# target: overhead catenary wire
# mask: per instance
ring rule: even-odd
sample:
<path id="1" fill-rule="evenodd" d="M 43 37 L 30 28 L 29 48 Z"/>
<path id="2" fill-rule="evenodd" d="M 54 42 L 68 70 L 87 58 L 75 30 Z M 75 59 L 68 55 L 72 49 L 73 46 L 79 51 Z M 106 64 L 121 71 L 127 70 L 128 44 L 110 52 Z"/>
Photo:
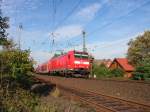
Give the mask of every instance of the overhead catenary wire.
<path id="1" fill-rule="evenodd" d="M 53 11 L 54 9 L 53 18 L 54 23 L 53 28 L 54 26 L 53 31 L 51 34 L 52 38 L 52 50 L 55 50 L 53 49 L 55 45 L 55 36 L 56 38 L 55 34 L 55 30 L 65 22 L 74 12 L 78 7 L 80 4 L 82 0 L 79 0 L 77 3 L 67 15 L 55 26 L 55 18 L 56 12 L 57 10 L 55 9 L 57 9 L 53 0 Z"/>
<path id="2" fill-rule="evenodd" d="M 139 9 L 144 6 L 148 4 L 149 2 L 150 4 L 150 1 L 146 2 L 145 2 L 139 6 L 128 12 L 127 14 L 123 15 L 112 21 L 107 23 L 104 25 L 98 28 L 93 31 L 92 31 L 86 35 L 89 36 L 90 36 L 94 34 L 99 31 L 99 30 L 103 28 L 104 30 L 104 28 L 109 26 L 113 24 L 114 22 L 118 22 L 120 20 L 125 18 L 123 17 L 125 17 L 133 13 L 138 9 Z"/>
<path id="3" fill-rule="evenodd" d="M 100 9 L 101 9 L 110 2 L 107 2 L 109 1 L 102 3 Z M 88 22 L 84 27 L 86 28 L 89 24 L 91 24 L 92 21 Z M 98 15 L 93 19 L 95 19 L 101 17 L 101 14 L 100 14 Z M 102 0 L 98 0 L 100 1 Z M 92 13 L 92 12 L 91 11 L 91 13 Z"/>
<path id="4" fill-rule="evenodd" d="M 55 51 L 54 50 L 54 47 L 56 47 L 55 44 L 56 42 L 55 41 L 56 39 L 55 30 L 60 26 L 73 14 L 80 4 L 82 0 L 79 0 L 77 3 L 67 15 L 56 25 L 56 16 L 58 5 L 56 3 L 57 1 L 56 0 L 52 0 L 52 12 L 53 10 L 52 15 L 52 28 L 53 30 L 51 34 L 50 33 L 51 39 L 50 38 L 51 43 L 50 41 L 51 52 Z M 42 45 L 46 43 L 47 41 L 47 39 L 44 39 L 46 40 L 41 43 Z M 59 0 L 59 6 L 63 1 L 64 0 Z"/>
<path id="5" fill-rule="evenodd" d="M 56 25 L 55 29 L 56 29 L 60 26 L 73 14 L 80 4 L 81 4 L 82 0 L 79 0 L 77 3 L 67 15 Z"/>
<path id="6" fill-rule="evenodd" d="M 146 5 L 150 3 L 150 1 L 146 2 L 145 2 L 139 6 L 130 11 L 124 15 L 121 16 L 110 22 L 109 22 L 102 26 L 98 28 L 93 31 L 92 31 L 86 35 L 89 37 L 97 32 L 101 29 L 103 29 L 115 23 L 116 22 L 117 22 L 122 19 L 125 19 L 123 18 L 133 13 L 137 10 Z M 110 45 L 107 45 L 103 46 L 103 48 L 110 47 L 114 45 L 114 44 Z M 124 42 L 127 40 L 124 40 L 120 42 Z"/>

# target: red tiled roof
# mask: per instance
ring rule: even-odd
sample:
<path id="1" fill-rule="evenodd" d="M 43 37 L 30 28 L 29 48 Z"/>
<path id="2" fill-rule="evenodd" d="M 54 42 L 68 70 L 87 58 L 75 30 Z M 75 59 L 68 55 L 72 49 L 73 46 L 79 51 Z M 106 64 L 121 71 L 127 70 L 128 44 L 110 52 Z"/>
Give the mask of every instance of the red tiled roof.
<path id="1" fill-rule="evenodd" d="M 127 58 L 116 58 L 114 61 L 116 60 L 121 66 L 125 71 L 133 71 L 134 69 L 134 67 L 130 64 L 129 63 Z"/>

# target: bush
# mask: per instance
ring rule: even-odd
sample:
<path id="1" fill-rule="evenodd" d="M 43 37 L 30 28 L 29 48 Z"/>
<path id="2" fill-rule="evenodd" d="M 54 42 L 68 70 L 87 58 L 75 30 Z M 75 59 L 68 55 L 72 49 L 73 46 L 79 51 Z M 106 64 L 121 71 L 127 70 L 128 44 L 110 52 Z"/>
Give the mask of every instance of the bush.
<path id="1" fill-rule="evenodd" d="M 111 70 L 112 77 L 123 77 L 124 73 L 123 70 L 122 70 L 118 68 Z"/>
<path id="2" fill-rule="evenodd" d="M 137 80 L 141 80 L 150 79 L 150 59 L 144 59 L 136 68 L 135 72 L 133 74 L 133 79 Z"/>
<path id="3" fill-rule="evenodd" d="M 100 78 L 101 77 L 109 77 L 107 78 L 116 77 L 123 77 L 124 73 L 123 70 L 119 69 L 119 68 L 111 70 L 108 68 L 103 64 L 99 65 L 99 66 L 95 64 L 93 66 L 93 72 L 96 76 Z"/>
<path id="4" fill-rule="evenodd" d="M 32 91 L 26 89 L 25 90 L 23 86 L 24 86 L 27 85 L 21 82 L 22 80 L 27 81 L 30 79 L 33 83 L 34 79 L 31 78 L 33 77 L 29 77 L 25 75 L 26 77 L 23 79 L 19 82 L 14 78 L 10 76 L 4 76 L 1 78 L 0 89 L 0 96 L 4 96 L 2 97 L 0 97 L 0 112 L 56 112 L 57 107 L 55 107 L 52 105 L 46 105 L 41 102 L 40 97 L 37 93 L 35 93 Z M 22 84 L 23 84 L 25 85 L 22 86 Z M 43 91 L 42 95 L 44 93 Z M 43 90 L 43 85 L 42 88 Z"/>
<path id="5" fill-rule="evenodd" d="M 14 77 L 18 77 L 20 75 L 26 74 L 27 72 L 32 70 L 33 68 L 33 63 L 32 59 L 29 58 L 30 52 L 27 50 L 22 51 L 17 49 L 9 51 L 1 51 L 0 54 L 0 63 L 1 73 L 5 74 L 6 73 L 12 75 Z"/>
<path id="6" fill-rule="evenodd" d="M 99 66 L 95 64 L 93 66 L 93 73 L 98 77 L 110 77 L 110 70 L 103 64 L 99 65 Z"/>

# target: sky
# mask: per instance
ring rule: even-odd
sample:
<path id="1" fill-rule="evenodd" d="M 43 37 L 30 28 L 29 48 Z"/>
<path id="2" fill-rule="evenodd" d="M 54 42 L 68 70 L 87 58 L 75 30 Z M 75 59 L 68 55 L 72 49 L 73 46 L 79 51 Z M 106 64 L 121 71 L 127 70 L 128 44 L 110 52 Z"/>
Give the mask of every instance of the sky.
<path id="1" fill-rule="evenodd" d="M 97 59 L 111 59 L 119 57 L 126 57 L 128 47 L 127 43 L 132 39 L 135 39 L 136 36 L 143 34 L 143 32 L 150 29 L 150 0 L 2 0 L 0 3 L 3 14 L 3 16 L 8 16 L 10 19 L 9 23 L 10 27 L 8 30 L 9 34 L 9 38 L 12 38 L 17 44 L 20 37 L 21 45 L 21 49 L 31 49 L 31 57 L 37 61 L 37 64 L 42 63 L 49 59 L 56 52 L 62 51 L 66 52 L 70 50 L 82 50 L 82 31 L 86 31 L 86 46 L 89 53 L 93 55 Z M 20 31 L 18 26 L 21 24 L 23 27 Z"/>

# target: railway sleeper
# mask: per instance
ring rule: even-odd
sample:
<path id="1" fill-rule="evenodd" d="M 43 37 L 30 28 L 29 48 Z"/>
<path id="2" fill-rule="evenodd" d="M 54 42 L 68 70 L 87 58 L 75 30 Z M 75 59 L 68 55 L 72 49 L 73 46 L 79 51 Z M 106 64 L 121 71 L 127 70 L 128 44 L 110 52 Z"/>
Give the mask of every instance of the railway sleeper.
<path id="1" fill-rule="evenodd" d="M 133 108 L 125 108 L 121 107 L 123 108 L 119 107 L 121 108 L 115 109 L 119 112 L 146 112 L 144 110 Z"/>
<path id="2" fill-rule="evenodd" d="M 119 106 L 124 106 L 124 104 L 117 102 L 110 103 L 108 102 L 100 102 L 104 104 L 103 105 L 112 107 Z"/>
<path id="3" fill-rule="evenodd" d="M 96 97 L 92 96 L 91 98 L 92 100 L 101 101 L 106 101 L 106 99 L 100 97 Z"/>
<path id="4" fill-rule="evenodd" d="M 121 110 L 118 112 L 144 112 L 146 111 L 136 110 Z"/>
<path id="5" fill-rule="evenodd" d="M 118 106 L 118 105 L 112 108 L 115 108 L 113 109 L 120 110 L 128 110 L 135 109 L 133 107 L 129 106 L 124 106 L 126 105 L 122 106 Z"/>
<path id="6" fill-rule="evenodd" d="M 117 105 L 112 107 L 114 108 L 112 109 L 114 109 L 120 112 L 145 112 L 145 111 L 139 108 L 134 107 L 126 105 L 119 106 Z"/>
<path id="7" fill-rule="evenodd" d="M 112 101 L 110 101 L 106 100 L 102 102 L 105 104 L 114 104 L 116 102 Z"/>
<path id="8" fill-rule="evenodd" d="M 104 98 L 99 96 L 95 96 L 92 94 L 87 94 L 81 93 L 83 97 L 89 97 L 91 99 L 104 100 Z"/>

